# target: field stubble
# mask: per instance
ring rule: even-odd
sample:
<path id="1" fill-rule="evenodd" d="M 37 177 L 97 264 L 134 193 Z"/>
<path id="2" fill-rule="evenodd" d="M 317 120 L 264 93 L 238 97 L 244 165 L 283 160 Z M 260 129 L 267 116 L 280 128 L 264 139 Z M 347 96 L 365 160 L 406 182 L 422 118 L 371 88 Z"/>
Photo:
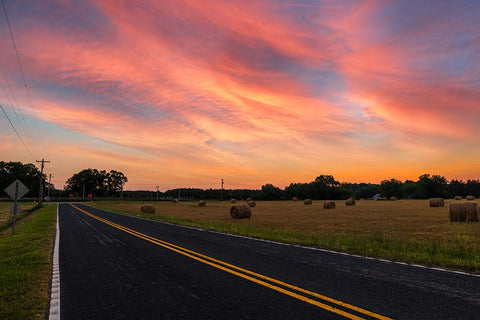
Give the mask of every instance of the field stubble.
<path id="1" fill-rule="evenodd" d="M 170 222 L 271 240 L 339 251 L 406 262 L 480 273 L 480 223 L 451 223 L 449 219 L 448 204 L 455 200 L 447 200 L 444 207 L 430 207 L 427 200 L 371 201 L 356 201 L 356 206 L 345 206 L 345 201 L 336 201 L 336 209 L 323 209 L 323 201 L 314 201 L 313 205 L 305 206 L 303 202 L 281 201 L 257 201 L 257 207 L 252 208 L 252 217 L 248 220 L 231 219 L 229 212 L 231 204 L 225 201 L 208 201 L 206 207 L 199 207 L 196 202 L 149 202 L 150 205 L 155 205 L 157 214 L 141 214 L 138 209 L 142 203 L 126 201 L 116 202 L 94 202 L 94 206 L 119 212 Z"/>

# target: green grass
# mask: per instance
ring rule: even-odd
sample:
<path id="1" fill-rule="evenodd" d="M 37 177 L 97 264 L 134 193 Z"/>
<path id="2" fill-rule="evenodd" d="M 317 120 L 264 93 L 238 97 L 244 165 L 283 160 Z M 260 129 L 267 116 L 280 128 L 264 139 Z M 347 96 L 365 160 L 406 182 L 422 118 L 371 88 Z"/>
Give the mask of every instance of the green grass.
<path id="1" fill-rule="evenodd" d="M 10 212 L 10 206 L 13 201 L 2 201 L 0 204 L 0 231 L 5 229 L 11 227 L 13 220 L 13 216 Z M 30 201 L 26 202 L 20 202 L 21 207 L 21 211 L 16 217 L 16 224 L 22 219 L 32 213 L 36 208 L 36 204 Z"/>
<path id="2" fill-rule="evenodd" d="M 476 273 L 480 273 L 480 223 L 450 223 L 448 212 L 448 200 L 444 208 L 430 208 L 427 200 L 403 200 L 401 201 L 358 201 L 356 207 L 345 206 L 343 201 L 336 201 L 336 209 L 330 210 L 323 209 L 321 201 L 314 202 L 313 206 L 306 206 L 301 202 L 282 201 L 258 202 L 250 220 L 235 220 L 230 218 L 229 213 L 230 203 L 209 201 L 206 207 L 199 207 L 196 202 L 183 202 L 176 204 L 168 202 L 148 202 L 156 206 L 157 214 L 141 214 L 139 210 L 140 202 L 95 202 L 90 204 L 96 207 L 162 221 L 230 233 L 288 243 L 314 247 L 391 260 Z"/>
<path id="3" fill-rule="evenodd" d="M 56 227 L 56 205 L 46 205 L 21 221 L 17 224 L 15 235 L 7 229 L 0 237 L 0 319 L 4 320 L 25 319 L 44 319 L 49 301 L 49 288 L 52 271 L 52 250 Z"/>

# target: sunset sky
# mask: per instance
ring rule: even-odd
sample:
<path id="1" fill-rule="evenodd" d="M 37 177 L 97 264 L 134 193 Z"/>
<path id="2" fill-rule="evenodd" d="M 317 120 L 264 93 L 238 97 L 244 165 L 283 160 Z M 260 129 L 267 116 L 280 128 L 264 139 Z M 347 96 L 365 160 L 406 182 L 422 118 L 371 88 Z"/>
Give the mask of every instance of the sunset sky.
<path id="1" fill-rule="evenodd" d="M 221 179 L 225 179 L 225 188 L 259 188 L 267 182 L 282 188 L 292 182 L 310 182 L 321 174 L 330 174 L 342 182 L 378 182 L 390 178 L 416 180 L 423 173 L 440 174 L 449 179 L 480 179 L 480 1 L 184 1 L 8 0 L 4 0 L 19 57 L 15 52 L 4 11 L 0 7 L 0 103 L 24 141 L 23 145 L 4 114 L 0 111 L 0 160 L 31 163 L 42 158 L 52 161 L 45 167 L 57 188 L 62 188 L 67 178 L 83 169 L 92 168 L 121 171 L 128 177 L 127 190 L 185 187 L 219 188 Z M 24 83 L 18 60 L 24 73 Z"/>

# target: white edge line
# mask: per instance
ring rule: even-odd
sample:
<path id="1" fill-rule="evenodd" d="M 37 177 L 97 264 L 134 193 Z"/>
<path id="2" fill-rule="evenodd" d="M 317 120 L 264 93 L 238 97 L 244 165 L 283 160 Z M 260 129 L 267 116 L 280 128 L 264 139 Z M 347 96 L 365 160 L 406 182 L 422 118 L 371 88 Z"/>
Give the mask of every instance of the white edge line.
<path id="1" fill-rule="evenodd" d="M 341 252 L 318 248 L 298 245 L 291 244 L 251 237 L 233 234 L 226 233 L 204 229 L 196 227 L 187 226 L 161 221 L 130 215 L 123 213 L 113 212 L 93 207 L 92 208 L 126 216 L 158 223 L 170 225 L 179 227 L 218 234 L 246 239 L 275 244 L 306 249 L 340 255 L 358 258 L 363 259 L 372 260 L 381 262 L 406 266 L 443 272 L 469 276 L 476 277 L 480 277 L 480 274 L 475 274 L 459 271 L 451 270 L 435 267 L 430 267 L 417 264 L 410 264 L 405 262 L 395 261 L 385 259 L 369 257 Z"/>
<path id="2" fill-rule="evenodd" d="M 53 253 L 53 269 L 52 273 L 51 294 L 49 314 L 49 320 L 60 320 L 60 280 L 59 257 L 59 243 L 60 239 L 59 218 L 59 204 L 57 204 L 57 213 L 56 232 L 54 248 Z"/>

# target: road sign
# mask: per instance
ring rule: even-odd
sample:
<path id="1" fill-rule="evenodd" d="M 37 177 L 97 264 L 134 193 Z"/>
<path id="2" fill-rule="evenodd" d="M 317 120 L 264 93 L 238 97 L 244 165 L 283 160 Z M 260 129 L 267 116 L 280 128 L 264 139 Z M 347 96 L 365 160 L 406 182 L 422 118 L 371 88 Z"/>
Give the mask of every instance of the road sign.
<path id="1" fill-rule="evenodd" d="M 16 214 L 20 212 L 20 205 L 17 201 L 23 197 L 29 190 L 22 182 L 17 179 L 11 185 L 4 189 L 4 190 L 14 201 L 14 202 L 10 208 L 10 212 L 13 214 L 12 233 L 15 233 Z"/>
<path id="2" fill-rule="evenodd" d="M 10 185 L 6 188 L 3 190 L 15 201 L 16 201 L 22 198 L 29 190 L 22 182 L 17 179 L 16 181 L 15 181 Z M 17 183 L 18 185 L 18 190 L 17 187 Z"/>
<path id="3" fill-rule="evenodd" d="M 16 203 L 12 203 L 10 206 L 10 213 L 13 214 L 19 214 L 21 211 L 21 205 L 20 203 L 14 204 Z"/>

